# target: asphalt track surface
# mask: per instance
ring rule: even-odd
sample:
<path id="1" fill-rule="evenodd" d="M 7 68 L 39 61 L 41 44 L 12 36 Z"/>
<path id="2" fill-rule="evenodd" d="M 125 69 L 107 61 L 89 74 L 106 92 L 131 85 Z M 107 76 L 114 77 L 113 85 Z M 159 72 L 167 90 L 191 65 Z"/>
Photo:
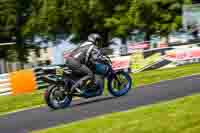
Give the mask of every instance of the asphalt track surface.
<path id="1" fill-rule="evenodd" d="M 34 130 L 42 129 L 63 124 L 69 123 L 80 120 L 86 119 L 97 116 L 114 112 L 124 111 L 130 109 L 150 104 L 158 103 L 162 101 L 170 100 L 185 96 L 191 95 L 196 93 L 200 93 L 200 74 L 195 76 L 191 76 L 169 81 L 163 81 L 159 83 L 146 86 L 140 87 L 129 92 L 129 94 L 125 96 L 117 98 L 111 96 L 105 97 L 99 97 L 94 99 L 80 100 L 73 101 L 71 107 L 61 110 L 53 111 L 46 107 L 38 108 L 19 112 L 0 117 L 0 133 L 27 133 Z"/>

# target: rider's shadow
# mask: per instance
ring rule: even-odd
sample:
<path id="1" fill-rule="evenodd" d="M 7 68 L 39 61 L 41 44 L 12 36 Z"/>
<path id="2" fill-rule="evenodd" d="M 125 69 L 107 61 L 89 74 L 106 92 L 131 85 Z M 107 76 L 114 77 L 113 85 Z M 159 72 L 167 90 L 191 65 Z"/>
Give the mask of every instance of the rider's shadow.
<path id="1" fill-rule="evenodd" d="M 65 109 L 70 110 L 74 108 L 83 106 L 95 103 L 97 103 L 105 101 L 119 98 L 120 97 L 108 96 L 100 96 L 98 97 L 85 99 L 79 98 L 81 99 L 77 99 L 73 101 L 72 101 L 71 105 L 68 107 L 63 109 Z M 48 111 L 53 112 L 58 112 L 63 110 L 57 110 L 51 109 Z"/>
<path id="2" fill-rule="evenodd" d="M 70 106 L 64 109 L 70 110 L 77 107 L 81 107 L 87 105 L 93 104 L 93 103 L 97 104 L 101 102 L 110 100 L 120 98 L 125 96 L 118 97 L 112 96 L 113 95 L 110 95 L 106 96 L 100 96 L 92 98 L 85 99 L 83 98 L 73 100 Z M 56 111 L 62 111 L 60 110 L 53 110 L 51 109 L 49 110 L 54 112 L 54 111 L 58 112 Z M 128 95 L 124 95 L 126 96 Z"/>
<path id="3" fill-rule="evenodd" d="M 80 99 L 74 100 L 70 106 L 69 105 L 69 109 L 71 107 L 82 106 L 90 104 L 95 103 L 101 102 L 114 99 L 118 98 L 119 97 L 109 96 L 102 96 L 100 97 L 92 98 L 84 99 Z"/>

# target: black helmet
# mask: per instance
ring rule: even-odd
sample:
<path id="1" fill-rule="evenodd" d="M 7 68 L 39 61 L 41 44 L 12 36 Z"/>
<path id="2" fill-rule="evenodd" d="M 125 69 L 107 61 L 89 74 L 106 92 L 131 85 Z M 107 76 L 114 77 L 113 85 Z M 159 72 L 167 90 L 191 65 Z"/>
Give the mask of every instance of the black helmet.
<path id="1" fill-rule="evenodd" d="M 92 34 L 91 33 L 88 37 L 88 40 L 92 42 L 94 42 L 98 41 L 102 39 L 100 35 L 95 33 Z"/>
<path id="2" fill-rule="evenodd" d="M 103 41 L 102 37 L 98 34 L 90 34 L 88 37 L 88 41 L 90 41 L 98 47 L 102 47 L 103 45 Z"/>

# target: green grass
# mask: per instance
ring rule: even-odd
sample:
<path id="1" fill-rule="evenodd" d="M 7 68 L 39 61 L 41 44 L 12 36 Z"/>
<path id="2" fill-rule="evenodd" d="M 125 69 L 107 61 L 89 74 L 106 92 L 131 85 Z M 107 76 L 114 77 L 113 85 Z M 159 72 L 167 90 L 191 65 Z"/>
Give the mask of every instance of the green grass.
<path id="1" fill-rule="evenodd" d="M 131 110 L 125 112 L 115 113 L 83 121 L 73 123 L 43 130 L 34 132 L 35 133 L 57 133 L 55 132 L 62 133 L 199 133 L 200 129 L 200 108 L 199 103 L 200 99 L 200 95 L 195 95 L 172 101 L 158 104 L 144 107 L 141 107 L 137 109 Z"/>
<path id="2" fill-rule="evenodd" d="M 0 97 L 0 115 L 8 112 L 11 112 L 22 109 L 29 108 L 36 106 L 40 106 L 44 104 L 43 93 L 45 91 L 41 90 L 33 93 L 27 94 L 26 94 L 15 96 L 4 96 Z"/>
<path id="3" fill-rule="evenodd" d="M 190 65 L 182 66 L 168 69 L 148 71 L 135 74 L 133 74 L 134 84 L 135 88 L 137 86 L 145 85 L 158 82 L 162 80 L 173 79 L 184 76 L 188 76 L 194 74 L 200 74 L 200 64 L 194 64 Z M 6 96 L 0 97 L 0 115 L 4 114 L 8 112 L 12 112 L 20 109 L 28 108 L 36 106 L 39 106 L 44 104 L 43 93 L 43 91 L 39 91 L 34 93 L 16 96 Z"/>
<path id="4" fill-rule="evenodd" d="M 174 68 L 163 69 L 148 71 L 142 72 L 134 74 L 131 76 L 133 77 L 135 86 L 138 86 L 150 84 L 162 81 L 163 80 L 175 79 L 181 77 L 187 76 L 195 74 L 200 74 L 200 64 L 191 64 L 187 65 L 181 66 Z"/>

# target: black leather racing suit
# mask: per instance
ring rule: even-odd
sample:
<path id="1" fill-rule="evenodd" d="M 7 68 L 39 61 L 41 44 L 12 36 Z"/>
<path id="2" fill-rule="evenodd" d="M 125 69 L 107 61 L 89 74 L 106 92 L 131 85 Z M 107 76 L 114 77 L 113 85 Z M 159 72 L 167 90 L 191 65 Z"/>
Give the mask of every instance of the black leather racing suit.
<path id="1" fill-rule="evenodd" d="M 94 76 L 93 72 L 95 63 L 98 59 L 99 54 L 100 52 L 96 46 L 91 42 L 85 42 L 85 44 L 81 45 L 77 48 L 72 51 L 66 61 L 66 65 L 72 70 L 73 74 L 82 75 L 79 81 L 74 84 L 72 88 L 72 90 L 76 88 L 81 89 L 81 86 L 89 80 L 93 82 L 94 84 Z"/>

